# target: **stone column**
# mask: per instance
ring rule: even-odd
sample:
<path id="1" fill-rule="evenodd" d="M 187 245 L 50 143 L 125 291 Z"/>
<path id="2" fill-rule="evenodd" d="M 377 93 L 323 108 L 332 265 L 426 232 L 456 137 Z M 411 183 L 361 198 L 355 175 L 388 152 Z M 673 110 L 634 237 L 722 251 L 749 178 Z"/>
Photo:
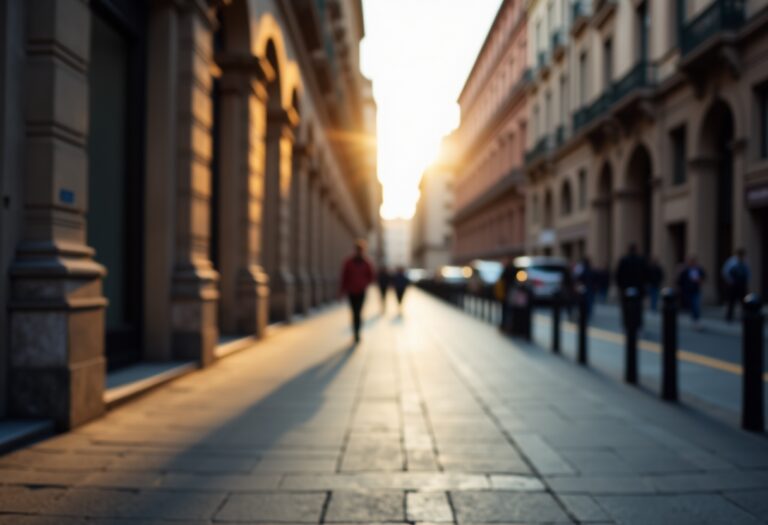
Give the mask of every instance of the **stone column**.
<path id="1" fill-rule="evenodd" d="M 216 57 L 223 73 L 221 83 L 219 186 L 219 263 L 221 300 L 219 310 L 221 331 L 227 333 L 263 335 L 267 326 L 269 293 L 267 276 L 261 266 L 261 254 L 260 237 L 265 157 L 263 142 L 265 130 L 266 100 L 264 81 L 269 75 L 267 66 L 263 67 L 258 58 L 248 55 L 230 55 Z"/>
<path id="2" fill-rule="evenodd" d="M 307 247 L 307 267 L 309 295 L 312 307 L 315 307 L 322 303 L 322 298 L 318 291 L 320 275 L 318 272 L 318 268 L 320 256 L 320 246 L 318 240 L 320 236 L 319 221 L 319 209 L 321 198 L 321 190 L 320 173 L 314 166 L 309 172 L 308 183 L 308 203 L 307 212 L 305 217 L 306 221 L 307 233 L 306 243 Z"/>
<path id="3" fill-rule="evenodd" d="M 270 315 L 273 321 L 290 321 L 294 308 L 294 279 L 290 269 L 290 238 L 291 210 L 290 203 L 292 170 L 291 165 L 294 140 L 294 130 L 298 123 L 298 117 L 293 109 L 272 108 L 268 109 L 266 140 L 266 168 L 263 233 L 264 265 L 270 279 Z"/>
<path id="4" fill-rule="evenodd" d="M 323 220 L 325 244 L 326 248 L 325 253 L 325 296 L 327 301 L 334 301 L 338 294 L 338 279 L 337 274 L 341 271 L 336 265 L 337 247 L 336 243 L 337 239 L 336 225 L 334 217 L 335 207 L 333 200 L 329 199 L 324 210 L 325 215 Z"/>
<path id="5" fill-rule="evenodd" d="M 178 23 L 179 35 L 178 47 L 177 104 L 176 212 L 175 247 L 171 292 L 171 317 L 173 358 L 178 359 L 195 359 L 204 366 L 212 362 L 218 337 L 217 309 L 218 293 L 217 287 L 218 275 L 209 260 L 211 179 L 210 165 L 212 155 L 211 138 L 212 116 L 211 103 L 212 23 L 198 3 L 190 0 L 180 6 Z"/>
<path id="6" fill-rule="evenodd" d="M 90 13 L 87 2 L 78 0 L 28 0 L 27 5 L 26 36 L 27 42 L 25 127 L 23 187 L 23 230 L 10 271 L 9 412 L 18 417 L 52 418 L 62 430 L 73 427 L 102 414 L 105 379 L 105 299 L 102 294 L 102 279 L 106 270 L 93 260 L 94 251 L 86 244 L 88 105 L 88 77 Z"/>
<path id="7" fill-rule="evenodd" d="M 686 258 L 690 255 L 696 256 L 700 264 L 708 274 L 708 279 L 704 282 L 703 293 L 703 300 L 710 302 L 715 301 L 717 296 L 718 273 L 720 269 L 716 267 L 716 250 L 717 214 L 714 206 L 717 201 L 717 179 L 718 171 L 716 159 L 704 158 L 700 158 L 689 161 L 691 175 L 690 182 L 690 214 L 686 229 L 687 243 L 688 244 Z"/>
<path id="8" fill-rule="evenodd" d="M 291 254 L 291 268 L 295 286 L 295 311 L 306 315 L 311 305 L 311 286 L 307 268 L 308 251 L 307 238 L 309 225 L 307 219 L 309 215 L 309 163 L 312 152 L 310 146 L 297 146 L 294 150 L 293 181 L 291 187 Z"/>

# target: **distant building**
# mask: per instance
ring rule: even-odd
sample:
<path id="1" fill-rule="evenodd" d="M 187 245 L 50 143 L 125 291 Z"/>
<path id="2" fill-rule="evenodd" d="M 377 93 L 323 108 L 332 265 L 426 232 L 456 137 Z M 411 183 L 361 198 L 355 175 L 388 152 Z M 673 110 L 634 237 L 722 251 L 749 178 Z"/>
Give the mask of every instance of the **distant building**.
<path id="1" fill-rule="evenodd" d="M 613 268 L 632 242 L 646 255 L 658 257 L 666 271 L 667 283 L 674 284 L 677 268 L 689 255 L 695 255 L 709 275 L 704 291 L 707 300 L 716 301 L 722 292 L 719 269 L 736 247 L 746 247 L 754 275 L 752 289 L 768 293 L 768 3 L 764 0 L 729 1 L 725 0 L 614 0 L 572 1 L 533 0 L 528 2 L 528 60 L 532 68 L 533 83 L 529 90 L 529 139 L 526 163 L 528 182 L 528 247 L 531 252 L 561 255 L 573 259 L 588 254 L 596 267 Z"/>
<path id="2" fill-rule="evenodd" d="M 391 270 L 398 266 L 411 267 L 411 221 L 406 219 L 393 219 L 384 221 L 383 225 L 384 233 L 384 238 L 385 266 Z"/>
<path id="3" fill-rule="evenodd" d="M 461 123 L 454 135 L 456 154 L 456 166 L 454 184 L 454 232 L 453 259 L 460 264 L 475 258 L 497 259 L 523 253 L 525 237 L 525 175 L 523 163 L 527 131 L 527 114 L 526 103 L 529 80 L 527 76 L 525 2 L 504 0 L 458 100 L 461 108 Z"/>
<path id="4" fill-rule="evenodd" d="M 452 232 L 452 209 L 453 195 L 451 186 L 453 182 L 454 173 L 452 136 L 448 136 L 443 141 L 440 154 L 437 160 L 424 171 L 419 185 L 420 195 L 416 207 L 415 214 L 411 222 L 412 238 L 412 266 L 429 270 L 434 270 L 451 262 L 452 256 L 451 252 L 453 239 Z"/>

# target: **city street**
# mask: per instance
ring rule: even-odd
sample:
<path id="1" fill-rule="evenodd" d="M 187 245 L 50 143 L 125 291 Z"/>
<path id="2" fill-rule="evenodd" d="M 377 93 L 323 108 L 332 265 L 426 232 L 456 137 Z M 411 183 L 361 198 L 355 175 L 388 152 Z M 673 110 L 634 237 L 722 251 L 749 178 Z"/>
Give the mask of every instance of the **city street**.
<path id="1" fill-rule="evenodd" d="M 378 315 L 379 299 L 370 292 L 362 344 L 351 347 L 347 310 L 337 304 L 299 323 L 274 328 L 265 340 L 206 369 L 187 376 L 78 429 L 0 458 L 0 523 L 18 525 L 209 523 L 498 523 L 743 524 L 768 522 L 768 442 L 685 407 L 666 404 L 643 392 L 530 345 L 514 343 L 492 327 L 413 288 L 406 297 L 403 317 L 396 315 L 393 301 L 384 315 Z"/>
<path id="2" fill-rule="evenodd" d="M 741 322 L 726 323 L 719 318 L 710 317 L 703 320 L 702 330 L 695 330 L 685 312 L 678 315 L 678 336 L 679 384 L 683 400 L 732 425 L 738 425 L 741 411 L 742 365 Z M 624 362 L 624 332 L 621 322 L 619 307 L 611 304 L 597 304 L 590 322 L 590 365 L 616 378 L 622 378 Z M 661 315 L 646 310 L 639 344 L 640 352 L 639 360 L 641 385 L 656 394 L 660 391 L 661 369 Z M 547 310 L 540 310 L 534 321 L 534 342 L 545 348 L 551 348 L 551 313 Z M 562 347 L 566 356 L 575 359 L 576 349 L 576 326 L 564 312 L 563 317 Z M 768 390 L 763 394 L 768 407 Z"/>

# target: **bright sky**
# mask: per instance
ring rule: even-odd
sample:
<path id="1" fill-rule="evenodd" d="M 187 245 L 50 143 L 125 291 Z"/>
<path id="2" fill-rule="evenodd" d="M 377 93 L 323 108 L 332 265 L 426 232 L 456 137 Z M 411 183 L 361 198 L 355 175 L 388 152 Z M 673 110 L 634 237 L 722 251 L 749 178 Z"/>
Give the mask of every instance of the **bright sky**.
<path id="1" fill-rule="evenodd" d="M 456 101 L 502 0 L 363 0 L 366 35 L 362 43 L 361 67 L 364 74 L 373 80 L 375 97 L 378 107 L 378 175 L 384 187 L 384 202 L 381 213 L 384 218 L 411 218 L 418 196 L 418 183 L 423 171 L 436 157 L 442 137 L 459 124 L 459 109 Z"/>

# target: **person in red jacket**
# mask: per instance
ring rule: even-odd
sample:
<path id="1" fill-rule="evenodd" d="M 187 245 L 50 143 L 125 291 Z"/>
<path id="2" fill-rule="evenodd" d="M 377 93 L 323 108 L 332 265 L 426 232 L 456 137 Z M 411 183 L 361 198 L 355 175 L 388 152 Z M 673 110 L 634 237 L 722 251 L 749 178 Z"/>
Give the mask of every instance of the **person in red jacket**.
<path id="1" fill-rule="evenodd" d="M 372 264 L 365 255 L 366 243 L 359 239 L 355 244 L 355 253 L 344 261 L 341 279 L 341 288 L 340 292 L 348 296 L 350 305 L 352 312 L 352 318 L 354 337 L 355 342 L 360 342 L 360 330 L 362 322 L 361 315 L 366 290 L 373 281 L 375 274 L 374 268 Z"/>

